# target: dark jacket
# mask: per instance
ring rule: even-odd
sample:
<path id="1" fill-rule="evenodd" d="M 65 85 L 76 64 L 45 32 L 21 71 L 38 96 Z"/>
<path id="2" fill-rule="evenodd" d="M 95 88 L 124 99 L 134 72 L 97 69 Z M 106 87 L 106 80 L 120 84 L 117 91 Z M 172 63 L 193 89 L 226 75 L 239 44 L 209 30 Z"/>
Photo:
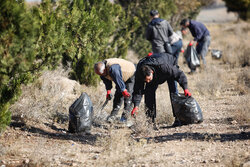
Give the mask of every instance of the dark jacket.
<path id="1" fill-rule="evenodd" d="M 203 41 L 204 37 L 210 35 L 209 31 L 205 26 L 205 25 L 199 22 L 193 21 L 195 20 L 190 20 L 190 25 L 188 27 L 191 33 L 194 38 L 194 41 L 199 41 L 197 42 Z"/>
<path id="2" fill-rule="evenodd" d="M 150 84 L 157 85 L 161 84 L 170 79 L 177 81 L 183 89 L 187 89 L 187 79 L 184 73 L 176 67 L 172 65 L 174 62 L 174 58 L 172 55 L 165 53 L 162 53 L 158 54 L 153 54 L 152 56 L 141 59 L 138 64 L 137 67 L 135 75 L 135 82 L 133 96 L 133 100 L 134 106 L 139 106 L 143 93 L 144 95 L 145 89 L 145 82 L 143 77 L 141 68 L 144 64 L 150 66 L 154 73 L 153 74 L 153 79 L 150 83 Z"/>
<path id="3" fill-rule="evenodd" d="M 154 18 L 148 25 L 146 32 L 146 39 L 150 41 L 152 45 L 152 49 L 154 53 L 161 53 L 165 52 L 164 46 L 164 42 L 169 42 L 169 37 L 173 34 L 173 30 L 171 26 L 168 21 L 158 18 Z"/>

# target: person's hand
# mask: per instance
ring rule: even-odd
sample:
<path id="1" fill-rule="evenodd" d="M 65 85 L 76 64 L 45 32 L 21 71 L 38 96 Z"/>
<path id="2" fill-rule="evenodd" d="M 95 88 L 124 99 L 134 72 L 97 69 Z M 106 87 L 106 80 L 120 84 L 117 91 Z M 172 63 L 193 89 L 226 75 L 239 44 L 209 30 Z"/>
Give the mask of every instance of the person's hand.
<path id="1" fill-rule="evenodd" d="M 151 52 L 149 52 L 147 56 L 148 57 L 154 54 Z"/>
<path id="2" fill-rule="evenodd" d="M 112 99 L 111 90 L 107 90 L 106 98 L 107 100 L 111 100 Z"/>
<path id="3" fill-rule="evenodd" d="M 191 96 L 191 94 L 188 89 L 185 89 L 184 92 L 185 96 L 189 96 L 187 97 Z"/>
<path id="4" fill-rule="evenodd" d="M 131 96 L 129 92 L 128 92 L 126 88 L 122 93 L 122 95 L 126 98 L 130 97 Z"/>
<path id="5" fill-rule="evenodd" d="M 134 117 L 136 117 L 138 108 L 136 105 L 131 112 L 131 116 Z"/>
<path id="6" fill-rule="evenodd" d="M 180 49 L 182 50 L 179 52 L 184 53 L 184 49 Z"/>
<path id="7" fill-rule="evenodd" d="M 188 45 L 191 46 L 192 46 L 194 42 L 192 41 L 190 41 Z"/>

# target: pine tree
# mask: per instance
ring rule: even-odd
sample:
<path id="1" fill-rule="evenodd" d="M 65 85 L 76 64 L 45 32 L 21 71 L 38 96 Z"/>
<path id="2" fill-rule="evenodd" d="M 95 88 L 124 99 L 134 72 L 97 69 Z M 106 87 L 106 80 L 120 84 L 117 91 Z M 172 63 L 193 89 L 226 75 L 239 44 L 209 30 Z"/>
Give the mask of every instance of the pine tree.
<path id="1" fill-rule="evenodd" d="M 239 17 L 244 20 L 248 20 L 250 17 L 250 0 L 236 0 L 238 1 L 232 0 L 222 0 L 225 1 L 226 5 L 228 9 L 228 11 L 234 12 L 238 13 Z"/>

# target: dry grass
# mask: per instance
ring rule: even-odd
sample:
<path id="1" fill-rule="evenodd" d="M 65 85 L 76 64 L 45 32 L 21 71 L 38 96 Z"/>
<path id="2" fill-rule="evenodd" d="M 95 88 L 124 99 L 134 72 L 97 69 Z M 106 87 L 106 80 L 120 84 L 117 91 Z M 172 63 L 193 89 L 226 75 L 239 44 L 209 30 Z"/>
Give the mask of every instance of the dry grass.
<path id="1" fill-rule="evenodd" d="M 216 49 L 222 50 L 223 51 L 222 60 L 225 64 L 229 64 L 231 68 L 239 67 L 244 66 L 249 66 L 250 56 L 249 52 L 250 48 L 249 44 L 250 34 L 250 25 L 244 22 L 239 22 L 236 24 L 229 24 L 225 26 L 226 25 L 210 25 L 209 28 L 213 33 L 212 36 L 211 48 Z"/>
<path id="2" fill-rule="evenodd" d="M 249 101 L 250 97 L 249 93 L 248 95 L 242 96 L 235 102 L 237 105 L 237 106 L 233 111 L 233 115 L 235 119 L 238 123 L 242 125 L 247 124 L 249 125 L 250 121 L 250 110 L 249 112 L 250 106 Z"/>
<path id="3" fill-rule="evenodd" d="M 26 121 L 45 122 L 49 120 L 52 120 L 60 122 L 65 122 L 68 113 L 68 109 L 72 102 L 78 95 L 80 91 L 81 87 L 76 81 L 70 80 L 66 78 L 68 73 L 61 68 L 55 71 L 48 71 L 43 74 L 35 83 L 26 87 L 23 87 L 23 93 L 21 97 L 18 102 L 17 102 L 11 107 L 12 117 L 18 121 Z"/>
<path id="4" fill-rule="evenodd" d="M 227 125 L 217 124 L 226 129 L 219 129 L 216 124 L 212 129 L 213 119 L 206 118 L 203 124 L 186 127 L 168 129 L 155 131 L 152 125 L 145 115 L 144 101 L 142 100 L 140 107 L 139 113 L 136 120 L 132 119 L 135 123 L 134 127 L 116 129 L 115 125 L 103 129 L 98 127 L 93 128 L 93 134 L 98 136 L 96 141 L 93 145 L 89 144 L 81 143 L 81 139 L 86 136 L 73 137 L 67 134 L 70 139 L 66 140 L 64 138 L 52 139 L 48 137 L 39 135 L 24 131 L 17 131 L 22 133 L 22 138 L 20 138 L 21 134 L 17 134 L 12 138 L 5 137 L 9 145 L 0 144 L 0 156 L 11 157 L 15 157 L 20 160 L 24 159 L 29 159 L 28 163 L 24 164 L 20 161 L 21 165 L 32 166 L 68 166 L 72 165 L 87 166 L 148 166 L 171 166 L 175 166 L 189 164 L 196 162 L 194 166 L 216 166 L 217 164 L 211 163 L 209 159 L 218 152 L 221 156 L 228 155 L 222 151 L 226 146 L 229 149 L 234 150 L 231 146 L 244 141 L 230 142 L 224 142 L 203 141 L 192 139 L 179 138 L 181 134 L 191 133 L 199 135 L 199 132 L 226 133 L 231 133 Z M 226 26 L 218 25 L 209 25 L 212 36 L 211 48 L 223 50 L 223 60 L 212 60 L 209 54 L 207 55 L 208 65 L 206 70 L 200 70 L 194 75 L 187 75 L 189 84 L 189 88 L 194 97 L 200 100 L 210 113 L 205 110 L 204 116 L 208 116 L 219 115 L 218 120 L 222 117 L 224 113 L 218 113 L 217 110 L 227 113 L 233 111 L 232 117 L 241 125 L 248 125 L 250 121 L 249 104 L 249 91 L 250 85 L 249 64 L 242 68 L 243 62 L 249 62 L 248 52 L 249 48 L 248 43 L 249 28 L 244 23 L 240 23 L 240 25 L 226 24 Z M 45 131 L 53 131 L 47 127 L 43 127 L 43 123 L 59 123 L 59 128 L 67 127 L 68 111 L 69 106 L 80 96 L 81 92 L 86 92 L 90 97 L 93 103 L 94 111 L 94 119 L 96 124 L 104 124 L 107 116 L 112 110 L 112 101 L 110 101 L 103 111 L 100 111 L 101 106 L 104 102 L 106 93 L 104 85 L 101 81 L 97 87 L 89 87 L 81 85 L 74 81 L 67 79 L 68 72 L 61 69 L 51 72 L 46 72 L 33 84 L 23 88 L 23 94 L 19 100 L 11 108 L 13 115 L 13 119 L 29 124 L 35 127 L 38 126 Z M 157 90 L 157 112 L 156 123 L 159 125 L 168 125 L 172 124 L 173 120 L 172 110 L 169 97 L 169 93 L 167 84 L 162 84 Z M 249 159 L 249 155 L 240 155 L 236 157 L 223 157 L 228 161 L 223 164 L 218 162 L 219 166 L 240 166 Z M 218 106 L 206 101 L 207 96 L 215 100 L 219 99 L 236 97 L 237 101 L 225 101 L 234 107 L 221 110 L 221 106 L 225 107 L 224 101 Z M 156 136 L 162 136 L 162 143 L 149 143 L 145 137 L 154 137 Z M 181 62 L 182 56 L 179 62 L 182 70 L 186 73 L 188 69 L 187 65 Z M 247 146 L 249 140 L 245 140 L 245 144 L 234 146 L 241 150 L 245 150 L 243 147 Z M 128 57 L 134 62 L 138 62 L 132 51 Z M 242 52 L 238 53 L 238 48 L 241 48 Z M 56 134 L 61 135 L 61 132 L 54 132 Z M 115 88 L 111 91 L 114 95 Z M 248 34 L 245 36 L 240 34 L 242 33 Z M 179 90 L 182 94 L 182 90 L 179 86 Z M 196 160 L 195 157 L 199 158 L 202 160 Z M 204 150 L 198 149 L 202 146 Z M 204 164 L 198 162 L 202 162 L 206 160 Z M 172 137 L 172 140 L 166 140 Z"/>

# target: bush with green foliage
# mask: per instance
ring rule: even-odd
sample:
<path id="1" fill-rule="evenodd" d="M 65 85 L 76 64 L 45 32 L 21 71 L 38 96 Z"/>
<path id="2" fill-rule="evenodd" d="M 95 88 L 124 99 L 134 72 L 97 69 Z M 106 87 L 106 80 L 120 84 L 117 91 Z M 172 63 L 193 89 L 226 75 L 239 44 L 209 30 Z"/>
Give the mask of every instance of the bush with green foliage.
<path id="1" fill-rule="evenodd" d="M 250 0 L 223 0 L 226 4 L 227 8 L 229 12 L 234 12 L 238 13 L 239 17 L 244 20 L 248 20 L 250 17 Z"/>
<path id="2" fill-rule="evenodd" d="M 131 34 L 131 40 L 130 47 L 137 52 L 141 58 L 146 55 L 153 50 L 151 50 L 151 44 L 146 40 L 145 35 L 145 31 L 147 26 L 150 21 L 150 17 L 149 13 L 152 9 L 156 9 L 160 12 L 160 17 L 169 21 L 173 28 L 176 30 L 181 27 L 179 27 L 180 21 L 184 18 L 194 18 L 198 13 L 200 9 L 203 5 L 207 5 L 211 0 L 206 1 L 204 0 L 175 0 L 177 1 L 171 0 L 154 0 L 156 1 L 148 0 L 136 0 L 138 1 L 130 0 L 117 0 L 125 10 L 128 20 L 133 20 L 133 18 L 137 18 L 140 23 L 138 27 L 135 32 Z"/>
<path id="3" fill-rule="evenodd" d="M 169 20 L 172 25 L 178 25 L 179 20 L 183 17 L 194 16 L 200 6 L 199 0 L 187 0 L 180 0 L 176 1 L 170 0 L 158 0 L 154 1 L 144 0 L 118 0 L 112 3 L 108 0 L 57 0 L 59 1 L 44 0 L 37 6 L 28 7 L 23 0 L 10 0 L 6 1 L 0 1 L 0 113 L 0 131 L 2 131 L 11 119 L 11 114 L 8 107 L 17 100 L 21 92 L 21 85 L 32 82 L 38 75 L 42 71 L 46 69 L 55 69 L 61 62 L 66 67 L 70 66 L 72 68 L 71 77 L 83 84 L 90 85 L 95 85 L 99 79 L 98 75 L 94 74 L 93 67 L 94 63 L 110 57 L 118 57 L 125 58 L 129 47 L 133 49 L 142 56 L 151 50 L 150 44 L 144 37 L 144 32 L 149 20 L 149 11 L 152 9 L 158 9 L 163 19 Z"/>

